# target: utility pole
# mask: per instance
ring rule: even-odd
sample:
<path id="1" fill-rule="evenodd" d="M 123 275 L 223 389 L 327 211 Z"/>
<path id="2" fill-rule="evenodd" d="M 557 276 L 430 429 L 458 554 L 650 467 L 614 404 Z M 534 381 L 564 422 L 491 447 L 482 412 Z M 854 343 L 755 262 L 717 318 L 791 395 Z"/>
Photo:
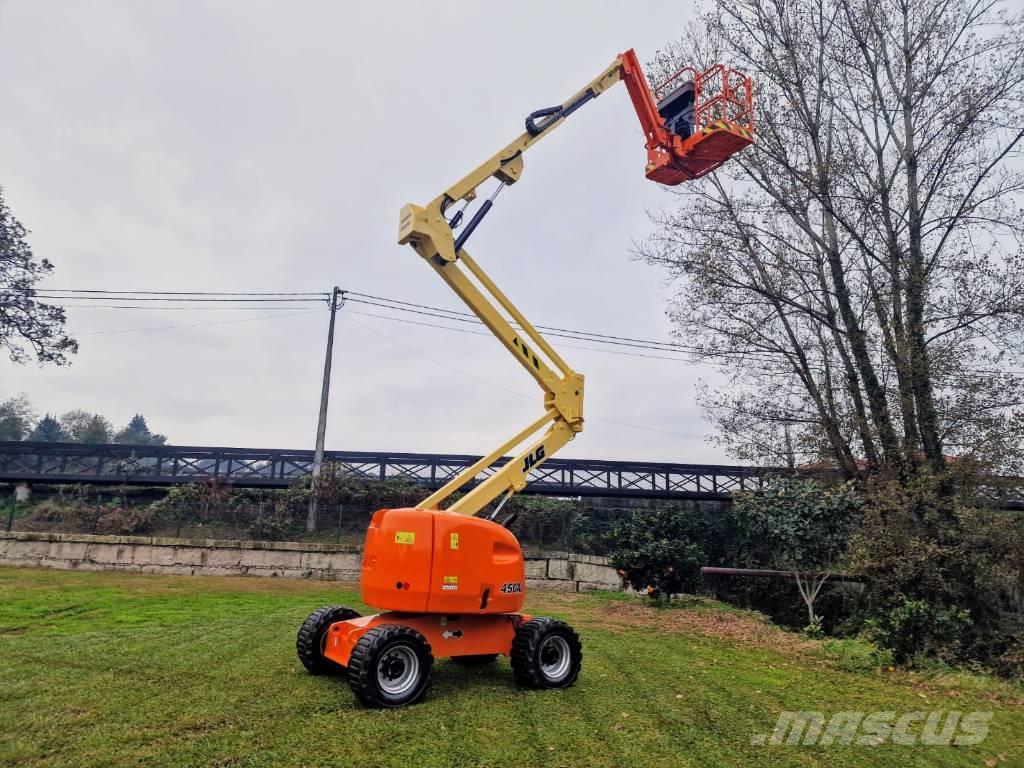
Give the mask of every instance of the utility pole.
<path id="1" fill-rule="evenodd" d="M 317 529 L 318 519 L 318 483 L 322 470 L 324 451 L 333 351 L 335 323 L 337 310 L 344 302 L 344 292 L 336 285 L 331 293 L 329 328 L 326 349 L 315 449 L 311 478 L 311 496 L 306 528 L 308 532 L 313 532 Z"/>

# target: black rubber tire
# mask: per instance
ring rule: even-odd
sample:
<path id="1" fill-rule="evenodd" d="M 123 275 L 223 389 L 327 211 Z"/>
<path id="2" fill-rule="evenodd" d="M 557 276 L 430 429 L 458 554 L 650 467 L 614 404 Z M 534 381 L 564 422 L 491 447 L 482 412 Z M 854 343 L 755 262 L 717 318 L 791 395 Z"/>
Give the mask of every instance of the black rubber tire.
<path id="1" fill-rule="evenodd" d="M 430 686 L 432 669 L 434 661 L 429 643 L 418 631 L 406 626 L 389 624 L 376 627 L 366 632 L 356 644 L 350 657 L 348 671 L 349 684 L 358 699 L 364 706 L 374 708 L 395 708 L 414 704 L 422 700 Z M 401 647 L 415 654 L 418 660 L 418 676 L 409 690 L 398 694 L 388 693 L 380 684 L 378 677 L 378 666 L 388 653 Z"/>
<path id="2" fill-rule="evenodd" d="M 548 618 L 535 618 L 522 625 L 517 631 L 513 641 L 510 658 L 512 668 L 515 678 L 520 685 L 532 688 L 565 688 L 574 684 L 579 674 L 582 663 L 582 644 L 576 632 L 566 623 Z M 548 638 L 561 638 L 569 655 L 569 663 L 567 671 L 556 679 L 549 677 L 543 669 L 542 651 Z"/>
<path id="3" fill-rule="evenodd" d="M 344 606 L 326 606 L 318 609 L 309 615 L 299 629 L 296 644 L 298 658 L 308 672 L 314 675 L 339 675 L 345 673 L 345 667 L 323 656 L 323 641 L 331 624 L 359 617 L 359 613 L 352 609 Z"/>
<path id="4" fill-rule="evenodd" d="M 486 665 L 494 662 L 497 658 L 499 654 L 495 653 L 493 654 L 487 654 L 456 656 L 450 658 L 452 662 L 461 666 L 473 667 Z"/>

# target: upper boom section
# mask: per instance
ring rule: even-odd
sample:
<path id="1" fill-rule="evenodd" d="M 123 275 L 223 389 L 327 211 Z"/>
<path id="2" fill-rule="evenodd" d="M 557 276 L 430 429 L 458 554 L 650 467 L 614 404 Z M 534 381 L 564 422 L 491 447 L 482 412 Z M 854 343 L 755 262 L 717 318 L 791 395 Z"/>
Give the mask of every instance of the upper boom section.
<path id="1" fill-rule="evenodd" d="M 754 116 L 750 78 L 719 63 L 701 73 L 688 66 L 660 84 L 652 94 L 633 48 L 621 54 L 592 81 L 560 105 L 535 111 L 526 118 L 526 130 L 519 136 L 430 202 L 426 208 L 443 214 L 452 203 L 474 201 L 478 185 L 493 177 L 503 184 L 515 184 L 523 172 L 523 153 L 582 106 L 620 81 L 624 81 L 645 135 L 648 159 L 645 171 L 648 178 L 670 186 L 698 178 L 712 171 L 753 140 Z M 454 237 L 450 248 L 446 242 L 438 243 L 440 257 L 447 261 L 455 260 Z M 407 242 L 406 217 L 404 208 L 399 242 Z"/>

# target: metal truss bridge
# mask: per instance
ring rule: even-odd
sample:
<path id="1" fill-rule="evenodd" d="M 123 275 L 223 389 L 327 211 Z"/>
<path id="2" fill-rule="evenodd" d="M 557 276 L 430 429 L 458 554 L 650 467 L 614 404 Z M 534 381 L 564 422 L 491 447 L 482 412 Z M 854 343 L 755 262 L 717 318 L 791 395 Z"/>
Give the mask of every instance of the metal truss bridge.
<path id="1" fill-rule="evenodd" d="M 27 482 L 31 484 L 118 484 L 164 486 L 216 479 L 241 487 L 282 488 L 310 475 L 314 452 L 307 450 L 249 449 L 218 447 L 107 445 L 0 441 L 0 482 Z M 532 472 L 525 493 L 559 496 L 584 496 L 706 500 L 725 500 L 733 491 L 758 488 L 770 470 L 741 466 L 551 459 Z M 375 480 L 398 479 L 436 490 L 465 467 L 477 462 L 479 456 L 377 452 L 326 451 L 325 462 L 339 463 L 353 476 Z M 477 483 L 494 471 L 494 466 L 478 475 Z M 507 459 L 500 459 L 495 466 L 500 467 Z"/>
<path id="2" fill-rule="evenodd" d="M 42 484 L 150 485 L 165 486 L 215 479 L 241 487 L 284 488 L 310 474 L 313 461 L 312 450 L 246 449 L 221 447 L 101 445 L 0 441 L 0 482 Z M 525 492 L 544 495 L 722 501 L 736 491 L 758 489 L 766 478 L 780 470 L 745 466 L 567 459 L 550 459 L 532 472 Z M 480 457 L 467 455 L 339 451 L 326 451 L 324 461 L 340 464 L 353 476 L 373 480 L 398 479 L 435 490 Z M 1003 509 L 1024 510 L 1024 486 L 1017 482 L 987 489 Z M 494 471 L 495 467 L 481 472 L 474 483 L 483 480 Z M 507 459 L 500 459 L 494 467 L 501 466 Z"/>

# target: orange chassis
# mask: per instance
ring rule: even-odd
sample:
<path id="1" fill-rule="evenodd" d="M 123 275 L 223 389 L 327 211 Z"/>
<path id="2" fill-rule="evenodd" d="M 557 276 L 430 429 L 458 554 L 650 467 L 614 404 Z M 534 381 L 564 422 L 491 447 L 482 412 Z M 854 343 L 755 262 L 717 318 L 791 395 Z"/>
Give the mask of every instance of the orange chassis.
<path id="1" fill-rule="evenodd" d="M 327 606 L 314 611 L 299 629 L 296 646 L 300 661 L 313 675 L 345 675 L 358 700 L 369 707 L 398 707 L 418 702 L 428 690 L 434 659 L 447 657 L 462 665 L 489 664 L 501 655 L 507 656 L 518 684 L 535 688 L 561 688 L 573 685 L 581 669 L 582 647 L 577 633 L 565 622 L 520 613 L 526 592 L 523 554 L 514 535 L 498 523 L 453 512 L 409 508 L 381 510 L 374 514 L 367 532 L 361 575 L 362 600 L 385 612 L 363 617 L 347 606 Z"/>
<path id="2" fill-rule="evenodd" d="M 525 597 L 524 563 L 519 543 L 511 532 L 495 522 L 444 511 L 412 509 L 379 510 L 370 521 L 364 549 L 361 586 L 364 601 L 387 612 L 338 622 L 330 626 L 322 649 L 325 657 L 345 667 L 358 640 L 369 630 L 382 625 L 397 624 L 414 628 L 429 642 L 434 657 L 445 657 L 509 653 L 516 630 L 532 617 L 519 613 Z"/>
<path id="3" fill-rule="evenodd" d="M 533 617 L 525 614 L 458 615 L 412 614 L 397 612 L 387 612 L 334 623 L 329 629 L 323 653 L 325 657 L 343 666 L 348 666 L 352 651 L 359 639 L 372 628 L 391 623 L 414 628 L 429 642 L 434 658 L 496 654 L 509 656 L 516 630 Z"/>

